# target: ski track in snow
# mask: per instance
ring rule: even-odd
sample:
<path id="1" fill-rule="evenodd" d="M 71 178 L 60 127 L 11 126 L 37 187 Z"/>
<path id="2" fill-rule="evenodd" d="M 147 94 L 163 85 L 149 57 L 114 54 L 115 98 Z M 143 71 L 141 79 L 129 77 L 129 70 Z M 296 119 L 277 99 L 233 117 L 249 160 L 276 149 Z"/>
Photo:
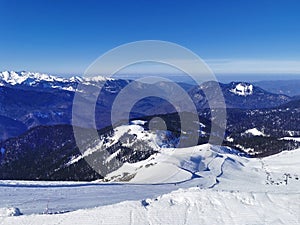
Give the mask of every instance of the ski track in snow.
<path id="1" fill-rule="evenodd" d="M 299 164 L 300 156 L 300 149 L 282 153 L 262 159 L 257 159 L 242 157 L 223 149 L 207 145 L 203 145 L 189 148 L 172 150 L 167 148 L 160 154 L 138 163 L 122 167 L 114 173 L 121 174 L 125 171 L 140 173 L 133 179 L 140 184 L 128 183 L 98 183 L 76 182 L 44 182 L 22 181 L 0 181 L 0 208 L 18 207 L 24 215 L 16 217 L 0 216 L 0 225 L 23 224 L 73 224 L 139 224 L 256 224 L 299 224 L 300 200 L 299 180 L 300 170 Z M 161 180 L 156 184 L 143 183 L 144 175 L 153 183 L 155 183 L 155 179 Z M 291 175 L 285 186 L 284 178 L 287 173 Z M 61 213 L 52 215 L 40 215 L 46 211 L 50 213 Z M 170 175 L 170 170 L 174 170 Z"/>

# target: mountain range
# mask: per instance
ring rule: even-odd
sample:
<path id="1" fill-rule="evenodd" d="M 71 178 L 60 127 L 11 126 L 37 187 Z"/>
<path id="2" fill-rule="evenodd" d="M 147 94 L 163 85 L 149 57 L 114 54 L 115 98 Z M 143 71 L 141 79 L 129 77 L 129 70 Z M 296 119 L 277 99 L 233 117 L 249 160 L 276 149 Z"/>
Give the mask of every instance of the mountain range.
<path id="1" fill-rule="evenodd" d="M 296 137 L 300 135 L 299 119 L 300 105 L 298 97 L 277 93 L 272 93 L 254 84 L 243 82 L 233 82 L 226 84 L 211 81 L 203 83 L 199 86 L 179 84 L 192 100 L 197 108 L 200 123 L 198 134 L 187 134 L 179 138 L 181 129 L 178 113 L 173 105 L 164 99 L 156 97 L 146 97 L 137 102 L 130 111 L 130 121 L 120 119 L 118 127 L 112 127 L 111 112 L 114 101 L 125 87 L 130 87 L 133 93 L 139 93 L 144 90 L 151 90 L 164 96 L 176 91 L 172 82 L 141 83 L 130 80 L 113 79 L 103 77 L 85 78 L 79 77 L 63 78 L 39 73 L 7 71 L 0 73 L 0 145 L 6 152 L 1 156 L 0 167 L 0 179 L 7 179 L 72 180 L 92 180 L 104 178 L 101 174 L 107 174 L 117 169 L 124 163 L 134 163 L 145 160 L 165 146 L 176 147 L 182 138 L 189 138 L 189 135 L 198 135 L 198 144 L 207 143 L 211 135 L 221 138 L 216 134 L 210 133 L 211 124 L 215 122 L 211 115 L 209 106 L 213 100 L 216 106 L 220 100 L 219 96 L 214 96 L 208 101 L 205 93 L 215 93 L 214 88 L 218 85 L 222 91 L 226 106 L 227 116 L 227 124 L 223 145 L 227 146 L 251 157 L 261 157 L 275 154 L 284 150 L 292 150 L 300 146 Z M 99 88 L 102 88 L 96 103 L 95 116 L 99 137 L 91 136 L 85 146 L 89 150 L 85 153 L 80 152 L 74 138 L 72 127 L 72 105 L 75 94 L 79 94 L 81 102 L 88 102 Z M 109 171 L 100 171 L 96 172 L 90 167 L 99 160 L 88 165 L 86 161 L 97 156 L 108 157 L 114 155 L 110 160 Z M 166 129 L 152 131 L 150 126 L 152 118 L 161 117 L 167 125 Z M 186 109 L 186 103 L 184 98 L 178 94 L 174 97 L 180 109 Z M 92 128 L 91 123 L 82 128 L 87 134 Z M 118 107 L 125 109 L 127 103 L 122 101 Z M 133 121 L 145 121 L 141 124 L 129 124 Z M 89 114 L 82 114 L 82 119 L 86 118 Z M 141 147 L 146 151 L 140 151 Z"/>

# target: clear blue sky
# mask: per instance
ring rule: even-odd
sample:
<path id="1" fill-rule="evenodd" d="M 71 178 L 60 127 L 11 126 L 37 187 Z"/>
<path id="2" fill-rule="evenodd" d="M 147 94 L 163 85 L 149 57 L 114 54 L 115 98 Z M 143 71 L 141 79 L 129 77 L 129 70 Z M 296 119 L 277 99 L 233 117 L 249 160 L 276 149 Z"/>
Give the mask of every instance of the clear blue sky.
<path id="1" fill-rule="evenodd" d="M 275 64 L 284 72 L 300 73 L 300 3 L 296 0 L 269 0 L 221 1 L 217 0 L 207 1 L 150 0 L 104 1 L 28 0 L 24 1 L 8 0 L 0 0 L 0 70 L 24 70 L 46 72 L 57 74 L 81 74 L 90 63 L 100 55 L 112 48 L 125 43 L 139 40 L 156 39 L 174 42 L 184 46 L 195 52 L 209 63 L 214 70 L 221 73 L 242 72 L 249 73 L 248 66 L 251 73 L 260 72 L 250 68 L 261 68 L 263 72 L 266 64 L 271 70 Z"/>

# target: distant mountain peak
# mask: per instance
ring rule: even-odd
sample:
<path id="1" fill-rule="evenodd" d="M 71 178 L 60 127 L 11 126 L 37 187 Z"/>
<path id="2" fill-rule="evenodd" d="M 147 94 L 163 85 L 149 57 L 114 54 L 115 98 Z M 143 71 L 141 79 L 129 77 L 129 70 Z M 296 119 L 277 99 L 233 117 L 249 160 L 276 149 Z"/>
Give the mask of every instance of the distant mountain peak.
<path id="1" fill-rule="evenodd" d="M 47 74 L 43 73 L 33 72 L 22 71 L 18 72 L 12 71 L 4 71 L 0 73 L 0 86 L 25 86 L 45 88 L 51 88 L 67 90 L 71 91 L 75 91 L 76 87 L 78 83 L 82 83 L 86 85 L 101 83 L 110 80 L 114 79 L 101 76 L 87 77 L 73 76 L 69 78 L 65 78 Z"/>
<path id="2" fill-rule="evenodd" d="M 231 87 L 230 92 L 240 96 L 245 96 L 252 95 L 253 93 L 253 89 L 254 89 L 253 85 L 248 83 L 241 82 L 239 83 L 232 83 L 232 89 Z"/>
<path id="3" fill-rule="evenodd" d="M 24 71 L 17 72 L 13 71 L 3 71 L 5 72 L 0 72 L 0 80 L 2 83 L 4 82 L 11 85 L 16 85 L 26 83 L 31 84 L 29 83 L 34 83 L 38 81 L 45 81 L 52 82 L 56 81 L 61 82 L 67 82 L 68 80 L 69 79 L 54 76 L 43 73 L 30 72 Z"/>

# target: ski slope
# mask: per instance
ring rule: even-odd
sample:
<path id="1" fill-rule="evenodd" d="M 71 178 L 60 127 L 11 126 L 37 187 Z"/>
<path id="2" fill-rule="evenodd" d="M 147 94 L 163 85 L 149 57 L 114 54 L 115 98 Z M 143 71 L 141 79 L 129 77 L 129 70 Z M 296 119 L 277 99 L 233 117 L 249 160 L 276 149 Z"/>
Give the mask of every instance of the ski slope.
<path id="1" fill-rule="evenodd" d="M 91 183 L 75 182 L 60 182 L 0 181 L 0 224 L 67 224 L 208 224 L 299 224 L 300 200 L 300 165 L 300 149 L 292 151 L 286 151 L 279 154 L 260 159 L 242 156 L 232 149 L 206 144 L 182 149 L 162 148 L 161 151 L 146 160 L 131 164 L 125 164 L 105 178 L 108 182 L 96 181 Z M 125 174 L 135 175 L 127 182 L 117 182 Z M 19 208 L 23 216 L 13 216 L 15 208 Z"/>
<path id="2" fill-rule="evenodd" d="M 122 167 L 106 176 L 105 180 L 111 182 L 116 182 L 123 180 L 124 176 L 133 178 L 128 183 L 155 184 L 164 184 L 175 183 L 183 187 L 187 187 L 197 186 L 203 188 L 215 188 L 223 190 L 252 191 L 260 191 L 264 190 L 298 192 L 300 183 L 300 168 L 299 164 L 300 156 L 300 150 L 287 151 L 271 156 L 263 158 L 251 158 L 244 156 L 232 149 L 225 147 L 218 147 L 205 144 L 203 145 L 179 149 L 170 149 L 166 148 L 146 160 L 131 164 L 125 163 Z M 287 182 L 285 180 L 288 174 Z"/>
<path id="3" fill-rule="evenodd" d="M 299 224 L 299 211 L 300 207 L 299 194 L 279 194 L 260 192 L 262 193 L 236 192 L 220 191 L 209 189 L 190 188 L 185 190 L 181 189 L 154 199 L 148 199 L 140 201 L 127 201 L 117 204 L 89 209 L 75 211 L 70 213 L 53 215 L 33 215 L 14 217 L 5 217 L 1 224 L 18 224 L 45 225 L 52 224 L 77 225 L 87 224 L 91 225 L 102 224 L 112 225 L 117 224 L 127 225 L 160 224 L 237 224 Z"/>

